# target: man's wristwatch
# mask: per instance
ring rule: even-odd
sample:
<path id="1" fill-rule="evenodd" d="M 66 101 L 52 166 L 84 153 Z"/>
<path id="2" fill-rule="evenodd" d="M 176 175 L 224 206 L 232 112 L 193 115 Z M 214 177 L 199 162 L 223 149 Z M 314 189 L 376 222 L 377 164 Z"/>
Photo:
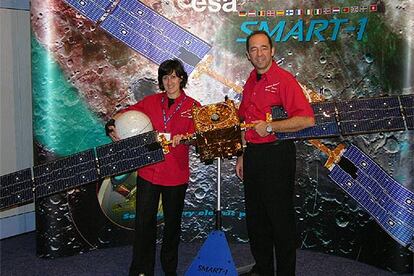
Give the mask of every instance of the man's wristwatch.
<path id="1" fill-rule="evenodd" d="M 273 132 L 272 126 L 269 124 L 266 126 L 266 132 L 270 134 L 274 133 Z"/>

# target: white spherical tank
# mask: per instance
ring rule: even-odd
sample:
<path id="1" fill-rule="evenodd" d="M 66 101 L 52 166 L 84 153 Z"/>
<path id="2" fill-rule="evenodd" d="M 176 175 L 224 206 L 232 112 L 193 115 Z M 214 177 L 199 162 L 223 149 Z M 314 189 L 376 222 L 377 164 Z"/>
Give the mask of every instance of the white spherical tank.
<path id="1" fill-rule="evenodd" d="M 121 139 L 124 139 L 130 137 L 153 130 L 152 124 L 148 116 L 141 112 L 132 110 L 122 113 L 115 121 L 115 126 L 118 134 Z"/>

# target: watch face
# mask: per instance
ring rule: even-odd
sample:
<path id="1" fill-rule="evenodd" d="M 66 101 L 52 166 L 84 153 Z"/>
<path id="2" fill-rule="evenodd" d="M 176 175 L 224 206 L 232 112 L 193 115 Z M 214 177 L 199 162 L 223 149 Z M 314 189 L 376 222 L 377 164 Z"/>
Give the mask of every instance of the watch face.
<path id="1" fill-rule="evenodd" d="M 269 125 L 266 127 L 266 131 L 269 133 L 272 133 L 273 131 L 272 127 Z"/>

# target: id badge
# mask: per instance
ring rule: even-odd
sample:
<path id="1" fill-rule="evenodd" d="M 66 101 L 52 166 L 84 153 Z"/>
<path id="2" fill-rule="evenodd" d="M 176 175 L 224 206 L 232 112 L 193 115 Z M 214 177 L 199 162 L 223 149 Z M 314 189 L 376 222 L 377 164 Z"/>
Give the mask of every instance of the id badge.
<path id="1" fill-rule="evenodd" d="M 159 133 L 160 137 L 161 135 L 165 137 L 166 141 L 171 141 L 171 133 L 166 133 L 161 132 Z"/>

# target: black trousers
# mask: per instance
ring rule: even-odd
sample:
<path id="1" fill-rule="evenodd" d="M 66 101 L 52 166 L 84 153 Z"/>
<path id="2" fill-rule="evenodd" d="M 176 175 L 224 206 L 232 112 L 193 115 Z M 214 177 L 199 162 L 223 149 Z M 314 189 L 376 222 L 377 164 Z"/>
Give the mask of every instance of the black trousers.
<path id="1" fill-rule="evenodd" d="M 282 141 L 270 144 L 248 144 L 243 159 L 245 197 L 247 228 L 251 251 L 256 263 L 253 270 L 261 275 L 274 275 L 274 251 L 276 256 L 277 270 L 277 276 L 295 275 L 296 255 L 296 230 L 293 199 L 296 164 L 296 150 L 293 141 Z"/>
<path id="2" fill-rule="evenodd" d="M 160 196 L 161 195 L 163 208 L 164 224 L 163 236 L 160 256 L 162 268 L 166 275 L 177 275 L 176 272 L 178 261 L 178 248 L 180 240 L 181 228 L 181 220 L 184 204 L 185 193 L 188 185 L 170 186 L 165 186 L 155 185 L 139 177 L 137 179 L 135 240 L 133 246 L 133 257 L 129 272 L 129 276 L 143 274 L 146 276 L 154 276 L 154 271 L 156 248 L 157 222 L 157 215 Z"/>

